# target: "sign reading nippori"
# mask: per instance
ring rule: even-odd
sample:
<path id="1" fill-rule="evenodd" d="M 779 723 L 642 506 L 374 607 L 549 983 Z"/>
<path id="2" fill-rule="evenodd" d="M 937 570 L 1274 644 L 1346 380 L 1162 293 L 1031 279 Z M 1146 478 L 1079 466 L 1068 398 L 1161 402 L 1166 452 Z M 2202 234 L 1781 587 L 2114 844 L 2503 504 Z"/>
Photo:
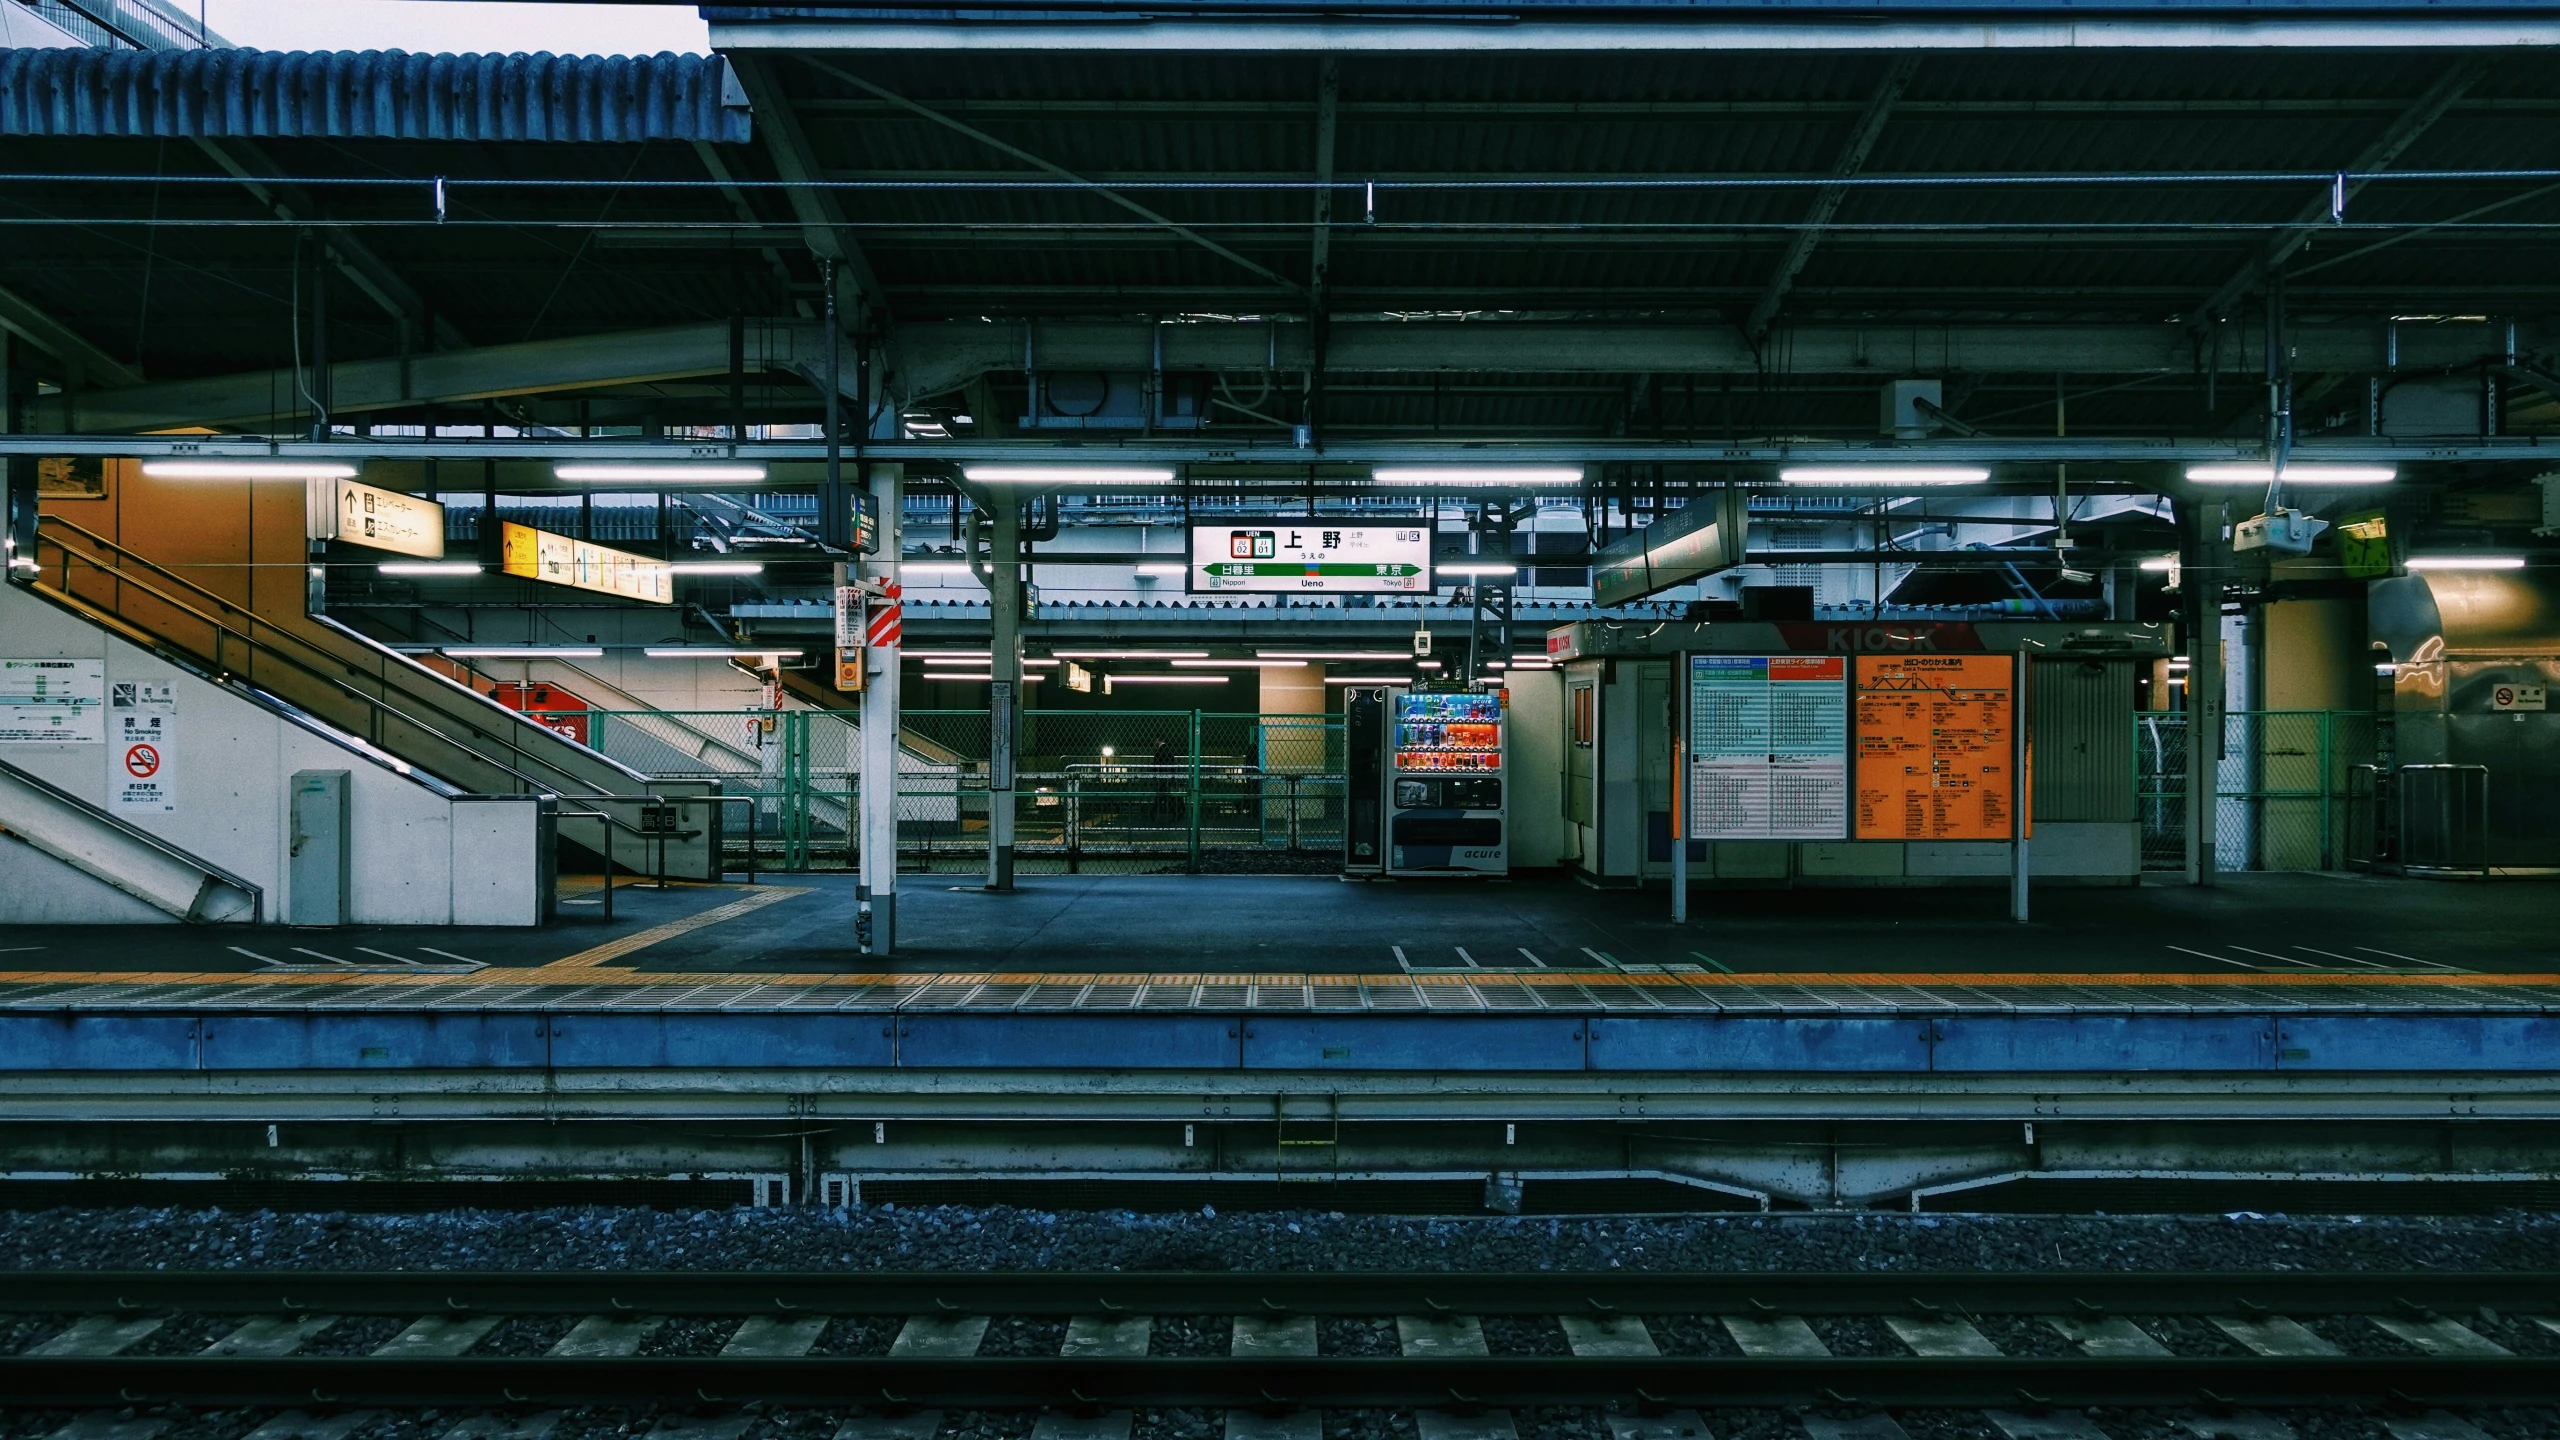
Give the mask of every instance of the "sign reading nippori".
<path id="1" fill-rule="evenodd" d="M 2012 657 L 2004 655 L 1860 655 L 1855 658 L 1856 838 L 1863 840 L 2007 840 L 2012 834 L 2014 707 Z"/>

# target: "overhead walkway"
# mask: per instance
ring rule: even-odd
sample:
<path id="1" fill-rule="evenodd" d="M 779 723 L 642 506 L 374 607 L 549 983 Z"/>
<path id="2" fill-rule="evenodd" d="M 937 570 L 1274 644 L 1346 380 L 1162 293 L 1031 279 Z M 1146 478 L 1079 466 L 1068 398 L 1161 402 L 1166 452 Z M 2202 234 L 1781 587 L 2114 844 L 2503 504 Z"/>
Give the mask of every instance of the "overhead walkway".
<path id="1" fill-rule="evenodd" d="M 133 642 L 216 677 L 233 678 L 468 795 L 556 796 L 558 835 L 624 867 L 691 879 L 718 880 L 718 785 L 701 779 L 657 779 L 566 738 L 329 618 L 306 613 L 298 589 L 289 602 L 252 583 L 246 602 L 199 582 L 119 541 L 60 515 L 46 514 L 40 522 L 35 593 Z M 255 554 L 244 526 L 237 554 Z"/>

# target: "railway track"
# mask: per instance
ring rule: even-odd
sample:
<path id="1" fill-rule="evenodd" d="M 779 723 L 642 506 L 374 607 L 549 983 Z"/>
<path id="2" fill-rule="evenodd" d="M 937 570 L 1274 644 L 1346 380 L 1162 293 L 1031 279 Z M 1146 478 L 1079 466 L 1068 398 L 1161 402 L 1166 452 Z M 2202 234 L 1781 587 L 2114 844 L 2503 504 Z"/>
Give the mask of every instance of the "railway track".
<path id="1" fill-rule="evenodd" d="M 0 1306 L 24 1348 L 0 1358 L 0 1394 L 11 1408 L 69 1410 L 165 1405 L 323 1410 L 426 1406 L 523 1414 L 566 1406 L 805 1407 L 850 1412 L 841 1440 L 914 1440 L 918 1418 L 940 1409 L 1039 1410 L 1125 1437 L 1131 1409 L 1227 1410 L 1231 1437 L 1299 1436 L 1290 1417 L 1346 1409 L 1409 1410 L 1438 1418 L 1423 1440 L 1509 1436 L 1509 1410 L 1605 1406 L 1644 1426 L 1698 1423 L 1697 1409 L 1817 1406 L 1827 1414 L 1954 1406 L 1988 1412 L 2003 1436 L 2105 1436 L 2077 1413 L 2091 1407 L 2164 1408 L 2207 1418 L 2273 1408 L 2363 1406 L 2391 1413 L 2560 1403 L 2560 1275 L 2534 1273 L 1354 1274 L 1259 1273 L 225 1272 L 22 1272 L 0 1279 Z M 1156 1316 L 1217 1317 L 1218 1353 L 1153 1354 Z M 995 1317 L 1032 1317 L 1059 1334 L 1050 1353 L 981 1354 Z M 1887 1353 L 1834 1353 L 1823 1334 L 1849 1323 L 1892 1338 Z M 485 1353 L 501 1323 L 538 1320 L 537 1353 Z M 1358 1319 L 1384 1353 L 1348 1354 L 1321 1336 Z M 1495 1353 L 1485 1322 L 1504 1336 L 1552 1353 Z M 2529 1354 L 2492 1336 L 2552 1340 Z M 2044 1353 L 2013 1353 L 2022 1334 Z"/>

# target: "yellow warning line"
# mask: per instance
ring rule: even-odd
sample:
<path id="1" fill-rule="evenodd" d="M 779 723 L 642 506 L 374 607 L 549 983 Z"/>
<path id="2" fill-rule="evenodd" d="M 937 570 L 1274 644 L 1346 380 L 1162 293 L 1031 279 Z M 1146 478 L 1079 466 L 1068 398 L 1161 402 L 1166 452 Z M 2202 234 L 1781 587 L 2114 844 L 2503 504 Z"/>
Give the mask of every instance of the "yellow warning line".
<path id="1" fill-rule="evenodd" d="M 686 917 L 670 921 L 536 967 L 534 972 L 539 973 L 598 966 L 696 930 L 726 922 L 810 891 L 805 887 L 762 887 L 743 898 Z"/>

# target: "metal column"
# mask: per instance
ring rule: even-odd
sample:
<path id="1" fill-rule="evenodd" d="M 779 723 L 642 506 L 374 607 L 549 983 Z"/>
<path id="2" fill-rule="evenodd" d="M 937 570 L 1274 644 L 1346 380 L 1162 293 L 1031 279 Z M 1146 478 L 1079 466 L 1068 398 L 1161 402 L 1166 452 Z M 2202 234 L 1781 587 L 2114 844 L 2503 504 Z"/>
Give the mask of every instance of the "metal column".
<path id="1" fill-rule="evenodd" d="M 1689 761 L 1687 752 L 1690 736 L 1691 654 L 1684 651 L 1673 655 L 1672 722 L 1672 765 L 1670 807 L 1672 886 L 1672 918 L 1677 923 L 1688 919 L 1689 896 L 1688 849 L 1689 807 Z"/>
<path id="2" fill-rule="evenodd" d="M 2186 878 L 2193 885 L 2214 886 L 2217 857 L 2217 796 L 2223 725 L 2221 617 L 2225 545 L 2222 532 L 2225 510 L 2221 502 L 2188 501 L 2178 504 L 2181 533 L 2181 586 L 2185 593 L 2183 634 L 2187 653 L 2185 790 Z"/>
<path id="3" fill-rule="evenodd" d="M 991 498 L 994 505 L 989 573 L 991 640 L 988 890 L 1009 891 L 1013 888 L 1015 837 L 1015 756 L 1022 671 L 1020 636 L 1022 588 L 1021 567 L 1021 499 L 1015 494 L 999 491 Z"/>
<path id="4" fill-rule="evenodd" d="M 2030 842 L 2027 819 L 2032 800 L 2027 772 L 2030 658 L 2023 649 L 2014 656 L 2011 699 L 2012 759 L 2011 773 L 2012 805 L 2011 919 L 2020 924 L 2030 919 Z"/>
<path id="5" fill-rule="evenodd" d="M 865 687 L 861 693 L 860 886 L 870 906 L 867 953 L 878 958 L 892 954 L 895 948 L 898 848 L 900 698 L 902 605 L 899 572 L 902 521 L 901 466 L 873 464 L 867 475 L 877 514 L 878 546 L 876 553 L 861 560 L 864 576 L 881 587 L 865 649 Z"/>

